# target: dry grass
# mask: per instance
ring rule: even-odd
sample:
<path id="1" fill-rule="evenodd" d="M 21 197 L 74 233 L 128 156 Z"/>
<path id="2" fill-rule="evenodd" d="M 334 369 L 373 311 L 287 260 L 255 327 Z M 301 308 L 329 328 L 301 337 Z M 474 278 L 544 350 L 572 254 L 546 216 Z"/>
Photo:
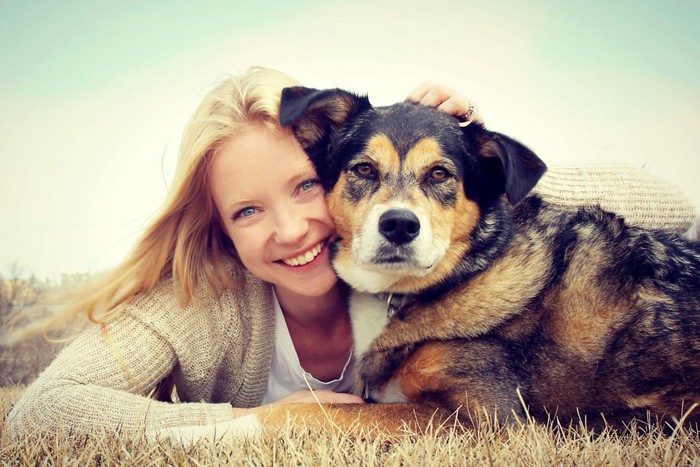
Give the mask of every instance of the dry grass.
<path id="1" fill-rule="evenodd" d="M 700 466 L 700 432 L 695 429 L 680 429 L 673 433 L 663 433 L 657 429 L 640 432 L 618 433 L 608 430 L 598 435 L 533 424 L 525 424 L 513 427 L 488 427 L 480 431 L 458 435 L 410 434 L 399 440 L 376 438 L 361 439 L 336 433 L 298 432 L 290 431 L 281 436 L 250 440 L 202 442 L 192 447 L 175 446 L 165 442 L 123 439 L 116 436 L 72 436 L 68 434 L 50 434 L 34 440 L 14 441 L 5 436 L 0 422 L 0 465 L 207 465 L 218 464 L 241 465 L 302 465 L 325 466 L 348 465 L 368 466 L 429 465 L 506 465 L 510 466 L 555 465 L 637 465 Z M 4 414 L 22 392 L 22 387 L 0 388 L 0 413 Z"/>

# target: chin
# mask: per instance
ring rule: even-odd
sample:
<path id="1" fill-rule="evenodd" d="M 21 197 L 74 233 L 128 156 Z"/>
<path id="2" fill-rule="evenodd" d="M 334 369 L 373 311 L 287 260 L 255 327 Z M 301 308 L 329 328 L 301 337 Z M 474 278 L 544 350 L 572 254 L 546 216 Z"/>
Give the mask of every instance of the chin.
<path id="1" fill-rule="evenodd" d="M 309 297 L 322 297 L 330 293 L 338 286 L 339 282 L 337 277 L 334 271 L 331 271 L 328 275 L 316 276 L 312 278 L 308 278 L 302 281 L 294 281 L 294 283 L 289 283 L 289 280 L 276 282 L 276 287 L 284 289 L 300 296 Z"/>
<path id="2" fill-rule="evenodd" d="M 339 282 L 337 276 L 333 273 L 333 278 L 328 280 L 320 281 L 315 282 L 311 287 L 307 282 L 301 289 L 301 293 L 308 296 L 313 297 L 320 297 L 326 295 L 330 293 L 338 286 Z"/>

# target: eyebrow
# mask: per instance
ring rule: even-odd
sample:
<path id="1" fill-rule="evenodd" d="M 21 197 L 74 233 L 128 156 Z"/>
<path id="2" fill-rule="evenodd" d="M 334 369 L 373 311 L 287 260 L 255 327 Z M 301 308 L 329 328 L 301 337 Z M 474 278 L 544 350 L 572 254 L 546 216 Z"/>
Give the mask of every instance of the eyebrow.
<path id="1" fill-rule="evenodd" d="M 248 206 L 254 205 L 256 203 L 250 199 L 241 199 L 243 200 L 238 200 L 230 204 L 226 207 L 224 212 L 225 216 L 229 218 L 235 214 L 241 209 Z"/>

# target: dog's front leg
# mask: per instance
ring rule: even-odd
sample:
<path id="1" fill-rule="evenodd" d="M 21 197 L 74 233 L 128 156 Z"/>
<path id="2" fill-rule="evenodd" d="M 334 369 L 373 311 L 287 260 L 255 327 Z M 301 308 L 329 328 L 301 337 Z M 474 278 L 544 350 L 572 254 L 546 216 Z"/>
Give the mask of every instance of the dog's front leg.
<path id="1" fill-rule="evenodd" d="M 391 404 L 328 404 L 290 403 L 274 406 L 265 412 L 256 415 L 258 421 L 267 435 L 276 436 L 286 433 L 291 429 L 334 431 L 343 436 L 351 435 L 363 437 L 368 436 L 384 436 L 395 437 L 420 433 L 469 428 L 469 425 L 456 423 L 455 414 L 434 405 L 428 404 L 397 403 Z"/>
<path id="2" fill-rule="evenodd" d="M 497 339 L 484 337 L 477 339 L 458 339 L 447 341 L 427 341 L 391 351 L 372 350 L 365 354 L 358 368 L 364 383 L 375 399 L 381 402 L 406 401 L 414 403 L 439 405 L 447 410 L 460 413 L 460 418 L 474 419 L 484 415 L 494 416 L 502 422 L 524 417 L 524 413 L 518 390 L 527 396 L 529 392 L 527 382 L 518 377 L 512 363 L 514 359 L 507 347 Z"/>
<path id="3" fill-rule="evenodd" d="M 413 344 L 399 348 L 391 349 L 368 349 L 359 359 L 356 374 L 356 393 L 365 399 L 380 402 L 387 400 L 386 395 L 382 392 L 382 387 L 386 385 L 397 370 L 411 353 L 413 349 Z"/>

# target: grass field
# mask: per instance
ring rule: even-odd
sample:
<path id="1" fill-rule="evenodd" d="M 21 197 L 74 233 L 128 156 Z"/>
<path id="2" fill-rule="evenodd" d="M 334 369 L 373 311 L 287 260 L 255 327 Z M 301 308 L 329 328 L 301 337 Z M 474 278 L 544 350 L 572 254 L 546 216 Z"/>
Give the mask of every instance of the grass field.
<path id="1" fill-rule="evenodd" d="M 334 432 L 319 433 L 308 430 L 291 430 L 279 436 L 231 441 L 204 441 L 193 446 L 180 446 L 161 441 L 123 439 L 117 436 L 77 436 L 64 433 L 52 433 L 30 440 L 14 440 L 4 434 L 4 420 L 0 424 L 0 465 L 218 465 L 292 465 L 327 466 L 350 465 L 364 466 L 435 465 L 485 465 L 508 466 L 558 465 L 637 466 L 677 465 L 700 466 L 700 432 L 696 429 L 681 429 L 666 434 L 657 429 L 620 433 L 608 431 L 595 435 L 582 431 L 572 431 L 554 427 L 528 423 L 509 427 L 492 427 L 465 434 L 425 434 L 411 433 L 394 440 L 370 436 L 363 439 Z M 23 390 L 22 386 L 0 387 L 0 412 L 4 415 Z"/>

